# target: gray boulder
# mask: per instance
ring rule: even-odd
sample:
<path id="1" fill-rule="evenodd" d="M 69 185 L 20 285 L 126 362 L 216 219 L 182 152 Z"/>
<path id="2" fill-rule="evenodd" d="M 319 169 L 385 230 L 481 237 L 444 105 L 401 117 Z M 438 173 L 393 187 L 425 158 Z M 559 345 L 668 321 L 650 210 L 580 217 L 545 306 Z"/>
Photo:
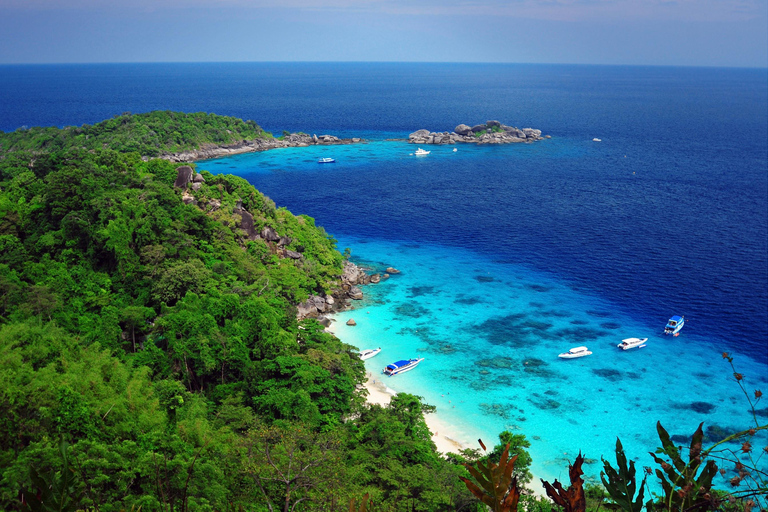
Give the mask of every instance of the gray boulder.
<path id="1" fill-rule="evenodd" d="M 181 166 L 177 168 L 177 177 L 174 183 L 174 187 L 185 189 L 188 183 L 192 180 L 193 172 L 191 166 Z"/>
<path id="2" fill-rule="evenodd" d="M 488 126 L 484 125 L 476 125 L 471 128 L 471 130 L 474 134 L 475 133 L 481 132 L 486 130 Z"/>
<path id="3" fill-rule="evenodd" d="M 349 297 L 354 300 L 360 300 L 363 298 L 363 294 L 361 290 L 356 286 L 352 286 L 348 292 L 347 292 Z"/>
<path id="4" fill-rule="evenodd" d="M 488 128 L 497 127 L 501 128 L 501 124 L 499 121 L 493 120 L 489 120 L 486 122 L 486 126 L 490 127 Z"/>
<path id="5" fill-rule="evenodd" d="M 431 133 L 427 130 L 425 129 L 421 129 L 414 132 L 409 135 L 409 139 L 420 139 L 427 138 L 430 134 Z"/>
<path id="6" fill-rule="evenodd" d="M 193 180 L 194 183 L 204 183 L 205 181 L 204 177 L 200 173 L 196 173 Z"/>
<path id="7" fill-rule="evenodd" d="M 291 250 L 286 250 L 285 252 L 286 256 L 292 259 L 296 259 L 297 260 L 302 258 L 302 254 Z"/>
<path id="8" fill-rule="evenodd" d="M 190 186 L 191 189 L 195 191 L 197 191 L 201 189 L 202 185 L 202 183 L 197 182 L 193 182 Z"/>
<path id="9" fill-rule="evenodd" d="M 279 241 L 280 239 L 279 235 L 275 231 L 274 229 L 266 225 L 261 232 L 261 237 L 268 241 L 275 242 Z"/>
<path id="10" fill-rule="evenodd" d="M 461 135 L 468 135 L 472 133 L 472 128 L 465 124 L 459 124 L 454 130 L 455 133 Z"/>

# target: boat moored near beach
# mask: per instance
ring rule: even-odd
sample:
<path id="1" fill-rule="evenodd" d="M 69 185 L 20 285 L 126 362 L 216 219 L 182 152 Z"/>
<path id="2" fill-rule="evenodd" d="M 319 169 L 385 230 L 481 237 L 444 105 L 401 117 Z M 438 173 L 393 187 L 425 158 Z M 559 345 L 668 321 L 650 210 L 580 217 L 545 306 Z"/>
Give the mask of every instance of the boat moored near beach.
<path id="1" fill-rule="evenodd" d="M 675 315 L 670 318 L 664 330 L 665 335 L 671 334 L 674 336 L 678 336 L 680 331 L 683 327 L 685 322 L 683 316 L 679 316 Z"/>
<path id="2" fill-rule="evenodd" d="M 373 349 L 367 349 L 360 352 L 360 358 L 361 360 L 365 360 L 371 358 L 375 356 L 382 351 L 380 347 L 379 348 Z"/>
<path id="3" fill-rule="evenodd" d="M 559 354 L 559 358 L 569 359 L 573 358 L 577 358 L 587 356 L 592 354 L 592 352 L 588 350 L 587 346 L 580 346 L 578 347 L 571 348 L 568 352 Z"/>
<path id="4" fill-rule="evenodd" d="M 627 350 L 632 348 L 643 347 L 646 342 L 647 342 L 648 338 L 629 338 L 624 340 L 616 346 L 623 350 Z"/>
<path id="5" fill-rule="evenodd" d="M 386 366 L 383 371 L 384 374 L 390 376 L 405 372 L 415 368 L 418 364 L 424 360 L 424 358 L 419 358 L 417 359 L 401 360 Z"/>

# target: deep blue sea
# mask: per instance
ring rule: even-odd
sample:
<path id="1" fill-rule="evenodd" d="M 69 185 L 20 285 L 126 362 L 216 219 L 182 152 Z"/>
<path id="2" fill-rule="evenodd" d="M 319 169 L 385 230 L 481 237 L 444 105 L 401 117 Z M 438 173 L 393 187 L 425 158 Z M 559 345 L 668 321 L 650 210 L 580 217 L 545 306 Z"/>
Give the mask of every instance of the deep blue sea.
<path id="1" fill-rule="evenodd" d="M 580 449 L 597 462 L 587 472 L 598 473 L 600 456 L 610 454 L 617 435 L 641 465 L 651 465 L 646 452 L 657 446 L 656 419 L 675 435 L 691 434 L 700 421 L 727 431 L 749 427 L 749 406 L 720 353 L 731 352 L 751 394 L 754 389 L 768 390 L 768 71 L 740 69 L 528 65 L 295 63 L 291 64 L 144 64 L 45 66 L 0 66 L 0 129 L 7 131 L 23 126 L 91 124 L 126 111 L 141 112 L 158 109 L 211 112 L 251 119 L 278 136 L 283 130 L 364 137 L 369 143 L 342 147 L 292 148 L 198 163 L 199 169 L 242 175 L 281 206 L 312 216 L 358 260 L 380 271 L 390 265 L 403 271 L 369 290 L 359 309 L 339 316 L 336 330 L 341 338 L 362 348 L 383 347 L 382 354 L 366 362 L 374 373 L 390 361 L 417 356 L 426 358 L 417 370 L 386 380 L 389 388 L 423 395 L 465 440 L 481 437 L 491 443 L 502 428 L 524 432 L 532 442 L 535 473 L 548 478 L 566 476 L 565 462 Z M 553 138 L 528 145 L 432 147 L 428 157 L 413 157 L 414 147 L 397 140 L 420 128 L 450 132 L 458 123 L 475 124 L 492 119 L 514 126 L 538 128 Z M 668 317 L 685 314 L 686 325 L 677 339 L 660 335 Z M 594 355 L 577 360 L 561 361 L 556 354 L 586 344 Z M 627 337 L 649 337 L 645 348 L 622 352 L 615 345 Z M 337 158 L 335 165 L 317 165 L 323 155 Z M 758 419 L 765 424 L 768 408 L 761 402 Z M 354 329 L 342 324 L 352 316 Z"/>

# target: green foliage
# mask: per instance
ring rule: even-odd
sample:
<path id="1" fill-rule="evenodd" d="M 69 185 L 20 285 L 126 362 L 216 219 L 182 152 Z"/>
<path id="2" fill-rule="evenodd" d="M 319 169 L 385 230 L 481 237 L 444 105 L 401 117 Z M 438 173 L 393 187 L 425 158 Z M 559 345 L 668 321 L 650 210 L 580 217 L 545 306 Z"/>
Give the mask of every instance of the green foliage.
<path id="1" fill-rule="evenodd" d="M 631 460 L 628 462 L 621 443 L 617 437 L 615 452 L 617 464 L 617 469 L 613 468 L 608 461 L 602 458 L 604 469 L 601 473 L 602 483 L 612 499 L 620 509 L 626 512 L 641 512 L 644 505 L 643 499 L 646 480 L 644 477 L 637 491 L 637 479 L 634 461 Z M 638 495 L 635 497 L 636 490 Z"/>
<path id="2" fill-rule="evenodd" d="M 142 114 L 123 114 L 91 126 L 67 127 L 62 129 L 37 127 L 6 133 L 0 132 L 0 154 L 24 151 L 33 152 L 30 160 L 36 168 L 39 164 L 36 155 L 40 152 L 52 153 L 67 148 L 75 147 L 91 150 L 100 150 L 107 147 L 121 153 L 136 152 L 143 156 L 153 156 L 197 148 L 206 143 L 228 144 L 250 139 L 272 137 L 252 121 L 201 112 L 187 113 L 164 111 L 154 111 Z M 15 169 L 21 169 L 20 165 L 14 161 Z"/>
<path id="3" fill-rule="evenodd" d="M 508 449 L 509 454 L 517 457 L 514 467 L 514 474 L 522 487 L 531 481 L 532 475 L 530 471 L 530 467 L 532 463 L 532 458 L 527 449 L 530 448 L 530 443 L 523 434 L 515 434 L 509 431 L 504 431 L 499 434 L 499 442 L 489 454 L 481 460 L 486 461 L 499 459 L 504 449 Z"/>
<path id="4" fill-rule="evenodd" d="M 651 454 L 655 462 L 660 465 L 662 469 L 656 469 L 656 475 L 659 479 L 664 492 L 663 501 L 665 509 L 670 511 L 677 510 L 707 510 L 710 504 L 710 499 L 709 495 L 713 479 L 718 469 L 714 461 L 710 460 L 704 461 L 702 456 L 703 422 L 699 425 L 692 437 L 688 457 L 688 463 L 684 461 L 679 449 L 675 446 L 666 430 L 657 421 L 657 430 L 662 446 L 656 452 Z M 657 455 L 665 455 L 669 461 L 663 459 Z"/>
<path id="5" fill-rule="evenodd" d="M 75 512 L 80 509 L 79 505 L 81 500 L 82 491 L 79 487 L 74 470 L 70 468 L 67 453 L 67 444 L 62 437 L 59 446 L 59 451 L 62 461 L 61 469 L 57 471 L 52 469 L 47 473 L 40 474 L 36 468 L 30 468 L 30 479 L 35 491 L 21 491 L 22 510 L 29 510 L 33 512 Z"/>

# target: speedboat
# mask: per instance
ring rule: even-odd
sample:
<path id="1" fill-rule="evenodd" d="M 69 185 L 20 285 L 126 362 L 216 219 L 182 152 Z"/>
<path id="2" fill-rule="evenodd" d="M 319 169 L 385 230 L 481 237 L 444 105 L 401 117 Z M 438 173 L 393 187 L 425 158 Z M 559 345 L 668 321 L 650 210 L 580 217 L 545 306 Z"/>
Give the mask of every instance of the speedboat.
<path id="1" fill-rule="evenodd" d="M 626 350 L 639 347 L 643 347 L 646 342 L 649 338 L 629 338 L 624 340 L 616 346 L 622 350 Z"/>
<path id="2" fill-rule="evenodd" d="M 414 154 L 417 156 L 424 156 L 430 154 L 431 151 L 427 151 L 420 148 L 417 148 L 417 149 Z"/>
<path id="3" fill-rule="evenodd" d="M 674 336 L 678 336 L 680 331 L 683 327 L 685 322 L 683 316 L 679 316 L 675 315 L 670 318 L 664 330 L 664 334 L 671 334 Z"/>
<path id="4" fill-rule="evenodd" d="M 318 163 L 324 164 L 325 163 L 335 163 L 335 159 L 331 158 L 320 158 L 318 161 Z"/>
<path id="5" fill-rule="evenodd" d="M 457 152 L 457 148 L 453 148 L 453 152 Z"/>
<path id="6" fill-rule="evenodd" d="M 382 372 L 386 375 L 391 376 L 411 370 L 424 360 L 424 358 L 419 358 L 417 359 L 401 360 L 386 366 Z"/>
<path id="7" fill-rule="evenodd" d="M 581 357 L 590 355 L 593 353 L 585 346 L 581 346 L 577 347 L 571 348 L 568 352 L 559 354 L 558 357 L 568 359 Z"/>
<path id="8" fill-rule="evenodd" d="M 591 139 L 595 142 L 601 142 L 601 139 L 597 138 L 596 138 Z"/>
<path id="9" fill-rule="evenodd" d="M 380 346 L 379 348 L 373 349 L 367 349 L 360 352 L 360 358 L 361 360 L 365 360 L 373 357 L 377 355 L 381 350 Z"/>

